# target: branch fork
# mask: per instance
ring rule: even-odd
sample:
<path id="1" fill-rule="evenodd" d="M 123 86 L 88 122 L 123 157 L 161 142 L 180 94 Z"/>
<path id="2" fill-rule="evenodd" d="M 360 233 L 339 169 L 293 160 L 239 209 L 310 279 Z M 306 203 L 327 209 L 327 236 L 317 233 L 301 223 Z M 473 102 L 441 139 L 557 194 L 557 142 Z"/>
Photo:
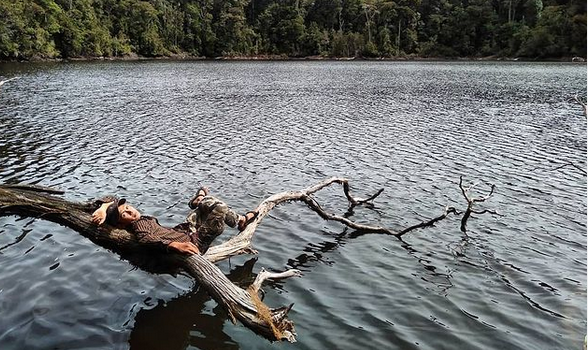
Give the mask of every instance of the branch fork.
<path id="1" fill-rule="evenodd" d="M 490 198 L 494 192 L 495 187 L 493 183 L 489 192 L 486 196 L 471 197 L 469 193 L 478 184 L 473 184 L 467 187 L 463 187 L 463 179 L 461 175 L 459 185 L 463 196 L 466 200 L 468 205 L 466 210 L 462 218 L 461 223 L 460 230 L 465 234 L 467 234 L 467 221 L 470 217 L 472 213 L 479 214 L 490 213 L 500 215 L 494 211 L 489 210 L 477 211 L 473 209 L 474 204 L 484 202 Z"/>

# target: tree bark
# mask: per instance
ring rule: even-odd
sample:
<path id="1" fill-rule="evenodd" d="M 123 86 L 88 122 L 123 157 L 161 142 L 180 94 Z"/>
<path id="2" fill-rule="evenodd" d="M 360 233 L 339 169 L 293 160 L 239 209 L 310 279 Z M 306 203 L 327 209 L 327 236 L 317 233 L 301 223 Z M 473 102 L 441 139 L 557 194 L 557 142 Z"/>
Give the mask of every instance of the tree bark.
<path id="1" fill-rule="evenodd" d="M 192 277 L 220 304 L 224 307 L 233 322 L 240 321 L 247 327 L 270 340 L 287 340 L 294 343 L 296 335 L 293 324 L 285 317 L 292 306 L 273 309 L 269 308 L 259 301 L 256 303 L 250 292 L 233 284 L 210 260 L 218 261 L 231 256 L 251 251 L 239 248 L 239 244 L 244 244 L 243 239 L 234 239 L 250 231 L 245 237 L 251 237 L 253 232 L 250 226 L 232 240 L 239 243 L 234 248 L 220 249 L 224 253 L 208 256 L 193 255 L 189 256 L 171 253 L 167 255 Z M 130 232 L 105 225 L 97 226 L 91 222 L 91 214 L 94 208 L 93 203 L 81 203 L 71 202 L 46 193 L 56 194 L 60 191 L 33 186 L 16 185 L 18 186 L 4 185 L 0 187 L 0 216 L 15 215 L 40 218 L 61 224 L 73 229 L 97 244 L 121 254 L 151 249 L 142 243 Z M 227 243 L 217 247 L 227 246 Z"/>
<path id="2" fill-rule="evenodd" d="M 257 206 L 258 216 L 244 230 L 224 243 L 212 247 L 203 255 L 184 255 L 160 252 L 159 257 L 182 269 L 199 282 L 202 287 L 225 309 L 233 322 L 239 321 L 256 333 L 272 341 L 282 340 L 297 341 L 293 323 L 287 319 L 287 314 L 293 305 L 271 309 L 258 298 L 258 292 L 264 280 L 301 276 L 300 271 L 294 269 L 279 273 L 272 273 L 262 270 L 248 290 L 241 288 L 232 283 L 214 263 L 236 255 L 257 253 L 252 246 L 252 238 L 255 231 L 265 216 L 276 206 L 285 202 L 301 201 L 325 220 L 337 221 L 357 231 L 373 233 L 381 233 L 401 238 L 404 234 L 420 228 L 432 226 L 437 222 L 444 219 L 450 214 L 460 214 L 455 208 L 449 207 L 439 216 L 399 231 L 395 231 L 384 227 L 359 224 L 346 218 L 325 212 L 312 195 L 322 189 L 334 184 L 341 184 L 350 208 L 360 205 L 370 205 L 373 200 L 382 193 L 383 189 L 366 198 L 358 198 L 351 195 L 348 179 L 333 177 L 301 191 L 287 191 L 270 196 Z M 95 207 L 92 202 L 84 203 L 68 201 L 56 196 L 64 192 L 39 186 L 21 185 L 0 185 L 0 216 L 15 215 L 40 218 L 61 224 L 78 232 L 100 246 L 113 250 L 124 258 L 129 254 L 151 249 L 146 245 L 140 243 L 133 233 L 108 226 L 97 226 L 91 222 L 91 214 Z M 468 190 L 462 187 L 460 177 L 460 187 L 468 203 L 467 217 L 473 210 L 472 203 L 486 200 L 492 193 L 493 189 L 487 197 L 471 199 L 466 195 Z M 461 222 L 464 230 L 467 219 L 465 215 Z"/>

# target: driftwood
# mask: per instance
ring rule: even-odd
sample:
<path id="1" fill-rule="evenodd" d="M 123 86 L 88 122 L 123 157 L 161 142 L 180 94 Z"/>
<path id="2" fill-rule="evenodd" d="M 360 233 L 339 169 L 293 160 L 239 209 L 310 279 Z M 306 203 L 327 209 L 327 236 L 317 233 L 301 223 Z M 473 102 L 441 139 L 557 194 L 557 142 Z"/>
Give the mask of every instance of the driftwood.
<path id="1" fill-rule="evenodd" d="M 0 81 L 0 88 L 6 83 L 7 83 L 13 80 L 19 79 L 19 77 L 15 77 L 5 80 Z"/>
<path id="2" fill-rule="evenodd" d="M 470 217 L 472 213 L 479 214 L 489 213 L 498 215 L 498 213 L 494 211 L 489 210 L 477 211 L 473 209 L 474 204 L 477 203 L 483 202 L 490 198 L 494 192 L 495 186 L 496 185 L 492 184 L 489 194 L 485 196 L 481 196 L 473 198 L 469 196 L 469 191 L 479 184 L 473 184 L 467 187 L 467 188 L 463 186 L 462 177 L 460 176 L 459 186 L 462 192 L 463 197 L 465 198 L 468 204 L 467 208 L 462 217 L 460 230 L 466 235 L 467 230 L 466 228 L 467 222 Z"/>
<path id="3" fill-rule="evenodd" d="M 293 323 L 287 319 L 287 314 L 293 305 L 272 309 L 265 305 L 257 296 L 264 280 L 286 278 L 301 275 L 300 271 L 293 269 L 278 273 L 274 273 L 262 270 L 249 288 L 243 289 L 232 283 L 214 263 L 241 254 L 257 254 L 252 245 L 252 238 L 255 231 L 265 216 L 276 206 L 285 202 L 301 201 L 325 220 L 337 221 L 359 232 L 388 234 L 400 238 L 407 233 L 420 228 L 432 226 L 437 222 L 444 219 L 450 214 L 460 214 L 454 207 L 446 207 L 442 215 L 396 232 L 384 227 L 358 224 L 344 217 L 325 212 L 313 196 L 318 191 L 333 184 L 342 184 L 350 209 L 359 205 L 370 205 L 375 198 L 382 193 L 383 189 L 366 198 L 358 198 L 351 195 L 348 181 L 343 178 L 330 178 L 304 190 L 283 192 L 273 195 L 261 202 L 257 209 L 260 214 L 244 230 L 224 243 L 212 247 L 203 255 L 193 255 L 189 256 L 172 253 L 159 253 L 163 258 L 172 262 L 198 281 L 201 286 L 225 309 L 233 322 L 240 321 L 248 328 L 272 341 L 281 340 L 295 341 L 296 334 Z M 24 185 L 0 185 L 0 216 L 15 215 L 34 217 L 55 222 L 70 227 L 95 243 L 119 253 L 124 257 L 128 253 L 144 251 L 149 248 L 139 242 L 131 232 L 107 226 L 97 226 L 91 222 L 91 213 L 95 208 L 91 202 L 81 203 L 68 201 L 54 195 L 64 192 L 44 187 Z M 473 204 L 487 200 L 494 192 L 494 184 L 489 195 L 472 199 L 466 194 L 473 186 L 465 190 L 460 179 L 460 187 L 464 196 L 468 202 L 468 207 L 462 219 L 462 231 L 465 231 L 465 224 L 471 213 L 483 213 L 472 210 Z"/>
<path id="4" fill-rule="evenodd" d="M 582 107 L 584 115 L 587 116 L 587 106 L 585 102 L 576 94 L 574 97 L 574 100 L 579 103 Z"/>

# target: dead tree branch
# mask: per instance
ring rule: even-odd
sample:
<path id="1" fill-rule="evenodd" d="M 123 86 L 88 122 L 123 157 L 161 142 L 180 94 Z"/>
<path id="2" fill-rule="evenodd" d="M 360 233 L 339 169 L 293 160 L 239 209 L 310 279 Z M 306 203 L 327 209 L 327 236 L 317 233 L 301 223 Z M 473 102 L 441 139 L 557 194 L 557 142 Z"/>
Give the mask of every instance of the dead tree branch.
<path id="1" fill-rule="evenodd" d="M 584 115 L 587 116 L 587 106 L 585 102 L 576 94 L 574 97 L 575 101 L 579 103 L 582 106 Z"/>
<path id="2" fill-rule="evenodd" d="M 343 217 L 328 213 L 323 209 L 313 196 L 317 192 L 333 184 L 342 184 L 350 208 L 359 205 L 370 205 L 373 200 L 382 193 L 383 189 L 365 198 L 359 198 L 351 195 L 348 179 L 333 177 L 301 191 L 287 191 L 273 195 L 262 201 L 257 208 L 258 215 L 244 230 L 224 243 L 211 247 L 205 254 L 189 256 L 159 252 L 163 257 L 172 261 L 200 283 L 203 288 L 225 309 L 233 322 L 240 321 L 247 327 L 270 340 L 287 340 L 294 343 L 296 335 L 293 324 L 286 316 L 292 305 L 271 309 L 259 299 L 258 293 L 265 280 L 300 276 L 300 271 L 294 269 L 278 273 L 271 273 L 263 270 L 251 286 L 247 289 L 240 288 L 231 282 L 214 263 L 236 255 L 256 253 L 252 246 L 252 240 L 254 232 L 271 210 L 281 203 L 296 201 L 304 202 L 323 219 L 337 221 L 359 232 L 388 234 L 400 238 L 405 234 L 420 228 L 429 227 L 451 214 L 460 214 L 454 207 L 446 207 L 442 215 L 398 231 L 383 227 L 360 224 Z M 147 247 L 139 242 L 135 235 L 128 231 L 106 226 L 97 226 L 91 223 L 91 214 L 95 207 L 90 203 L 80 203 L 67 201 L 51 194 L 62 194 L 63 192 L 38 186 L 20 185 L 0 185 L 0 216 L 13 215 L 39 217 L 72 228 L 98 245 L 111 249 L 124 257 L 124 253 L 146 251 Z M 494 192 L 494 184 L 488 196 L 473 198 L 468 197 L 467 192 L 474 187 L 463 188 L 460 176 L 460 187 L 464 196 L 468 202 L 468 208 L 462 220 L 462 231 L 465 231 L 465 223 L 470 214 L 474 212 L 472 208 L 473 204 L 487 200 Z"/>
<path id="3" fill-rule="evenodd" d="M 494 192 L 495 186 L 496 185 L 492 184 L 489 194 L 485 196 L 474 197 L 470 197 L 469 192 L 478 184 L 473 184 L 466 188 L 463 185 L 463 180 L 461 175 L 459 185 L 463 196 L 466 200 L 468 204 L 467 208 L 462 218 L 460 230 L 465 234 L 467 230 L 466 228 L 468 219 L 469 219 L 472 213 L 481 214 L 488 212 L 491 213 L 496 213 L 489 210 L 486 210 L 479 212 L 474 211 L 473 208 L 474 204 L 483 202 L 487 200 L 491 197 Z"/>
<path id="4" fill-rule="evenodd" d="M 389 233 L 386 228 L 377 228 L 372 231 L 373 227 L 365 226 L 357 224 L 347 219 L 328 214 L 321 209 L 318 203 L 314 204 L 315 202 L 311 195 L 335 183 L 343 185 L 345 195 L 348 200 L 350 206 L 355 206 L 368 203 L 382 193 L 383 189 L 380 190 L 375 194 L 364 199 L 355 197 L 351 195 L 347 179 L 334 177 L 321 182 L 304 190 L 298 191 L 289 191 L 276 194 L 269 197 L 262 202 L 257 208 L 259 214 L 253 222 L 247 226 L 247 228 L 234 237 L 220 245 L 214 246 L 209 249 L 204 256 L 211 262 L 215 262 L 223 260 L 231 256 L 243 254 L 256 253 L 251 244 L 252 237 L 256 229 L 260 224 L 264 217 L 274 208 L 278 205 L 286 202 L 297 201 L 302 201 L 306 203 L 322 217 L 327 220 L 335 220 L 355 229 L 373 232 Z"/>
<path id="5" fill-rule="evenodd" d="M 397 236 L 400 237 L 406 233 L 407 233 L 413 230 L 420 228 L 432 226 L 437 222 L 444 219 L 450 214 L 460 215 L 459 214 L 459 212 L 453 207 L 448 207 L 448 205 L 445 209 L 444 213 L 437 217 L 425 222 L 422 222 L 418 224 L 411 226 L 403 230 L 398 232 Z"/>
<path id="6" fill-rule="evenodd" d="M 302 273 L 300 270 L 294 269 L 279 273 L 269 272 L 262 268 L 255 280 L 250 287 L 250 290 L 257 292 L 260 290 L 261 286 L 265 281 L 269 279 L 274 280 L 283 279 L 291 277 L 301 277 Z"/>
<path id="7" fill-rule="evenodd" d="M 339 222 L 357 231 L 373 233 L 381 233 L 399 237 L 415 229 L 425 227 L 432 226 L 437 222 L 445 218 L 452 213 L 457 215 L 457 210 L 449 206 L 445 211 L 441 216 L 419 224 L 410 227 L 401 231 L 395 231 L 385 227 L 359 224 L 346 218 L 325 212 L 312 195 L 321 190 L 333 184 L 342 184 L 350 206 L 354 206 L 367 203 L 375 198 L 382 193 L 383 189 L 365 199 L 355 197 L 350 193 L 348 179 L 334 177 L 323 181 L 309 188 L 299 191 L 289 191 L 280 193 L 273 195 L 266 199 L 259 205 L 257 209 L 259 213 L 256 219 L 243 231 L 234 237 L 220 245 L 214 246 L 209 249 L 204 256 L 211 262 L 216 262 L 232 256 L 247 253 L 255 252 L 251 244 L 253 234 L 265 216 L 276 206 L 286 202 L 297 201 L 301 201 L 305 203 L 322 218 L 326 220 L 330 220 Z"/>
<path id="8" fill-rule="evenodd" d="M 570 166 L 576 169 L 585 175 L 587 175 L 587 172 L 583 169 L 578 166 L 572 162 L 570 161 L 568 161 L 568 162 L 560 166 L 550 170 L 552 170 L 552 171 L 561 169 L 565 167 Z"/>
<path id="9" fill-rule="evenodd" d="M 13 80 L 15 80 L 19 78 L 18 76 L 16 77 L 15 77 L 5 80 L 0 81 L 0 88 L 5 84 Z"/>
<path id="10" fill-rule="evenodd" d="M 64 191 L 48 187 L 41 186 L 37 185 L 17 184 L 3 184 L 2 187 L 4 188 L 15 189 L 19 189 L 31 191 L 36 192 L 42 192 L 46 193 L 62 195 L 66 193 Z"/>

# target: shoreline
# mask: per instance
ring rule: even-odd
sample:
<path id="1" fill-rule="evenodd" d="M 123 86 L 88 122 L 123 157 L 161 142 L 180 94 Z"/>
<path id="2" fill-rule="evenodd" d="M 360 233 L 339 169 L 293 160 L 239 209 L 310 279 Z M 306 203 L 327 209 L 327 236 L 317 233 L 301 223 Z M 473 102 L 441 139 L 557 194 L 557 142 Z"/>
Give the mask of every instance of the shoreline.
<path id="1" fill-rule="evenodd" d="M 442 62 L 563 62 L 586 63 L 586 58 L 582 57 L 569 57 L 537 59 L 518 57 L 504 57 L 498 56 L 476 57 L 428 57 L 416 56 L 394 57 L 333 57 L 317 56 L 291 57 L 283 55 L 230 56 L 210 57 L 195 56 L 187 54 L 179 54 L 167 56 L 148 57 L 132 54 L 133 55 L 108 57 L 98 56 L 77 57 L 69 58 L 52 58 L 34 57 L 27 60 L 0 60 L 0 63 L 36 63 L 59 62 L 79 62 L 102 61 L 195 61 L 375 61 L 398 62 L 433 62 L 437 61 Z"/>

